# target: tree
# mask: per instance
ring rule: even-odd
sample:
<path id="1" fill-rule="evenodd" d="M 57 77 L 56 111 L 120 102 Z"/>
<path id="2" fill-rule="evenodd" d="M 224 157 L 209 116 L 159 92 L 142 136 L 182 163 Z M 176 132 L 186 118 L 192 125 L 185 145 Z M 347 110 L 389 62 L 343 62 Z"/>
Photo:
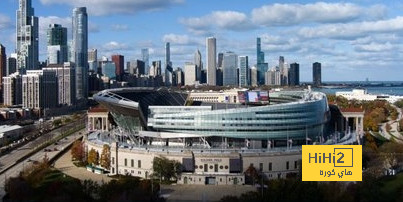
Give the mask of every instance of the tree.
<path id="1" fill-rule="evenodd" d="M 55 120 L 54 120 L 52 124 L 53 124 L 54 127 L 58 127 L 62 124 L 62 120 L 61 119 L 57 119 Z"/>
<path id="2" fill-rule="evenodd" d="M 100 164 L 102 167 L 108 170 L 110 169 L 110 165 L 111 163 L 110 159 L 111 157 L 110 150 L 110 146 L 106 144 L 104 144 L 103 147 L 102 154 L 101 152 Z"/>
<path id="3" fill-rule="evenodd" d="M 76 140 L 73 144 L 72 148 L 71 149 L 72 160 L 75 161 L 84 162 L 85 160 L 85 151 L 83 143 L 79 140 Z"/>
<path id="4" fill-rule="evenodd" d="M 168 181 L 172 179 L 173 179 L 177 180 L 177 176 L 181 173 L 181 168 L 182 166 L 178 161 L 174 160 L 170 160 L 165 157 L 154 157 L 153 162 L 153 175 L 161 180 L 165 179 L 164 180 Z"/>
<path id="5" fill-rule="evenodd" d="M 245 172 L 245 175 L 248 180 L 250 180 L 252 184 L 256 184 L 255 183 L 259 178 L 259 174 L 255 167 L 251 164 Z"/>
<path id="6" fill-rule="evenodd" d="M 97 151 L 93 148 L 89 151 L 88 156 L 88 161 L 87 159 L 88 164 L 93 165 L 98 165 L 99 159 L 99 155 Z"/>

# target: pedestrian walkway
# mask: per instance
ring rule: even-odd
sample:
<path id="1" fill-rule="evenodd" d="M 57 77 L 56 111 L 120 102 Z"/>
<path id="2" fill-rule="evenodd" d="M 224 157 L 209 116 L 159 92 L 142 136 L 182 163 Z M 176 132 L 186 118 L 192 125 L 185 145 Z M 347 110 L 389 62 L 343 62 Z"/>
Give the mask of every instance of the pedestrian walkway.
<path id="1" fill-rule="evenodd" d="M 76 178 L 82 181 L 88 179 L 92 180 L 96 182 L 100 185 L 103 183 L 107 183 L 113 179 L 103 174 L 96 174 L 89 171 L 84 167 L 79 167 L 75 166 L 72 162 L 71 150 L 69 150 L 54 162 L 54 167 L 67 175 L 72 176 L 70 177 Z"/>

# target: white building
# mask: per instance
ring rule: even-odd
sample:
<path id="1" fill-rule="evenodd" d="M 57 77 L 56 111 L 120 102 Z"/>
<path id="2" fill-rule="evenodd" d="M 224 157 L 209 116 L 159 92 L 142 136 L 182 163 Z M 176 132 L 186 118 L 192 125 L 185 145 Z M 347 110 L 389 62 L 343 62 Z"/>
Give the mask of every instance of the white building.
<path id="1" fill-rule="evenodd" d="M 212 37 L 210 37 L 206 39 L 206 50 L 207 58 L 206 56 L 207 64 L 207 84 L 213 86 L 217 85 L 216 84 L 216 60 L 216 38 Z"/>
<path id="2" fill-rule="evenodd" d="M 184 74 L 185 80 L 185 85 L 190 85 L 188 86 L 195 85 L 197 82 L 197 66 L 195 64 L 191 63 L 186 63 L 185 66 L 185 76 Z"/>
<path id="3" fill-rule="evenodd" d="M 22 104 L 22 92 L 21 75 L 17 72 L 16 72 L 6 77 L 3 77 L 3 91 L 4 105 L 8 106 L 19 105 L 17 104 Z"/>
<path id="4" fill-rule="evenodd" d="M 366 89 L 354 89 L 351 91 L 342 91 L 336 92 L 336 96 L 342 96 L 349 100 L 353 100 L 353 99 L 365 101 L 384 100 L 389 101 L 387 102 L 393 103 L 401 99 L 403 99 L 403 96 L 387 95 L 386 94 L 382 95 L 368 94 Z"/>
<path id="5" fill-rule="evenodd" d="M 53 108 L 58 105 L 57 90 L 58 92 L 57 83 L 57 79 L 55 71 L 37 70 L 28 70 L 26 74 L 22 76 L 22 103 L 24 108 L 38 109 L 49 108 Z"/>

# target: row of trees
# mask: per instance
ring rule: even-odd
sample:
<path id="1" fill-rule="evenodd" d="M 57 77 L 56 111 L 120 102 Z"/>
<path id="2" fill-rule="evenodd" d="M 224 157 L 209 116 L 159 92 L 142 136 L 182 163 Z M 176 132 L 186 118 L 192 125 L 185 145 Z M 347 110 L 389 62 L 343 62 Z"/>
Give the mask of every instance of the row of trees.
<path id="1" fill-rule="evenodd" d="M 165 180 L 163 181 L 169 182 L 172 180 L 177 181 L 178 176 L 181 172 L 182 170 L 182 166 L 178 161 L 174 160 L 167 159 L 166 157 L 154 157 L 153 162 L 153 177 L 157 178 L 161 181 Z"/>
<path id="2" fill-rule="evenodd" d="M 101 154 L 93 148 L 87 154 L 83 142 L 79 140 L 78 140 L 74 142 L 71 150 L 72 160 L 79 165 L 86 165 L 88 164 L 92 166 L 96 166 L 98 165 L 102 167 L 107 170 L 110 170 L 111 158 L 110 146 L 106 144 L 104 145 L 103 146 L 102 152 Z"/>

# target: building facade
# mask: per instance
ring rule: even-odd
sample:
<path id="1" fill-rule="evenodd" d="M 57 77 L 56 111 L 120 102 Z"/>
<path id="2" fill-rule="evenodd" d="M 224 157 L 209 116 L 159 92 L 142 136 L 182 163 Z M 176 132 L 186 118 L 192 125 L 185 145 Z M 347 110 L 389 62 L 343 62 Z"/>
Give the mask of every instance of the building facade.
<path id="1" fill-rule="evenodd" d="M 313 84 L 314 86 L 318 86 L 322 85 L 321 76 L 321 63 L 317 62 L 316 62 L 314 63 L 313 64 Z"/>
<path id="2" fill-rule="evenodd" d="M 38 69 L 39 61 L 39 42 L 38 17 L 34 16 L 34 10 L 31 0 L 19 0 L 19 7 L 16 13 L 17 24 L 16 29 L 16 42 L 17 64 L 17 68 L 22 69 L 31 70 Z"/>
<path id="3" fill-rule="evenodd" d="M 223 86 L 238 86 L 238 78 L 237 74 L 238 64 L 238 57 L 235 53 L 231 52 L 228 52 L 224 54 L 223 63 Z"/>
<path id="4" fill-rule="evenodd" d="M 88 51 L 88 57 L 89 71 L 97 72 L 98 66 L 97 49 L 91 49 L 89 50 Z"/>
<path id="5" fill-rule="evenodd" d="M 239 56 L 239 60 L 238 58 L 239 64 L 239 87 L 243 87 L 251 85 L 250 84 L 249 75 L 249 71 L 248 56 Z"/>
<path id="6" fill-rule="evenodd" d="M 1 43 L 0 45 L 0 93 L 2 93 L 3 87 L 3 77 L 5 77 L 7 72 L 7 62 L 6 49 Z M 0 98 L 0 102 L 2 102 L 2 98 Z"/>
<path id="7" fill-rule="evenodd" d="M 197 66 L 195 64 L 191 63 L 186 63 L 185 66 L 185 85 L 191 86 L 196 84 L 197 82 Z"/>
<path id="8" fill-rule="evenodd" d="M 300 85 L 299 74 L 299 64 L 297 63 L 292 63 L 291 65 L 290 63 L 289 78 L 288 76 L 289 81 L 289 85 L 292 86 L 296 86 Z"/>
<path id="9" fill-rule="evenodd" d="M 22 103 L 24 108 L 39 109 L 54 108 L 58 106 L 58 84 L 56 74 L 54 71 L 38 70 L 28 70 L 25 75 L 22 75 Z"/>
<path id="10" fill-rule="evenodd" d="M 63 64 L 49 65 L 48 67 L 41 69 L 45 72 L 53 72 L 56 74 L 58 85 L 58 105 L 63 106 L 71 106 L 75 104 L 76 97 L 75 94 L 76 93 L 75 88 L 75 67 L 74 63 L 70 62 L 66 62 Z"/>
<path id="11" fill-rule="evenodd" d="M 47 38 L 48 60 L 48 64 L 63 64 L 63 63 L 68 61 L 68 56 L 67 35 L 67 28 L 63 27 L 61 26 L 63 25 L 55 24 L 50 24 L 48 29 L 47 32 Z"/>
<path id="12" fill-rule="evenodd" d="M 210 37 L 206 39 L 206 56 L 207 65 L 206 63 L 207 69 L 207 84 L 211 86 L 215 86 L 216 84 L 216 68 L 217 70 L 216 63 L 216 38 L 212 37 Z"/>
<path id="13" fill-rule="evenodd" d="M 145 74 L 149 74 L 150 70 L 149 69 L 150 66 L 149 61 L 149 49 L 147 48 L 143 48 L 141 51 L 142 56 L 142 60 L 145 64 Z"/>
<path id="14" fill-rule="evenodd" d="M 73 8 L 72 27 L 72 51 L 73 61 L 76 66 L 76 95 L 77 99 L 86 99 L 88 95 L 88 20 L 87 9 L 84 7 Z"/>
<path id="15" fill-rule="evenodd" d="M 172 86 L 173 82 L 173 72 L 172 63 L 170 59 L 170 44 L 168 41 L 165 45 L 165 86 Z"/>
<path id="16" fill-rule="evenodd" d="M 268 65 L 269 64 L 265 63 L 265 55 L 261 48 L 261 38 L 258 37 L 257 40 L 256 44 L 257 58 L 257 64 L 256 64 L 258 76 L 258 85 L 263 85 L 265 82 L 265 73 L 268 69 Z"/>
<path id="17" fill-rule="evenodd" d="M 17 72 L 11 74 L 6 77 L 3 77 L 3 97 L 4 105 L 8 106 L 21 105 L 22 103 L 22 79 L 21 75 Z"/>
<path id="18" fill-rule="evenodd" d="M 202 58 L 201 54 L 199 50 L 197 50 L 194 56 L 194 64 L 195 64 L 197 69 L 196 72 L 196 76 L 197 82 L 198 80 L 201 84 L 202 83 L 201 80 L 201 72 L 203 68 Z"/>
<path id="19" fill-rule="evenodd" d="M 115 65 L 115 76 L 117 81 L 121 81 L 123 77 L 124 73 L 124 56 L 122 55 L 112 55 L 112 61 Z"/>

